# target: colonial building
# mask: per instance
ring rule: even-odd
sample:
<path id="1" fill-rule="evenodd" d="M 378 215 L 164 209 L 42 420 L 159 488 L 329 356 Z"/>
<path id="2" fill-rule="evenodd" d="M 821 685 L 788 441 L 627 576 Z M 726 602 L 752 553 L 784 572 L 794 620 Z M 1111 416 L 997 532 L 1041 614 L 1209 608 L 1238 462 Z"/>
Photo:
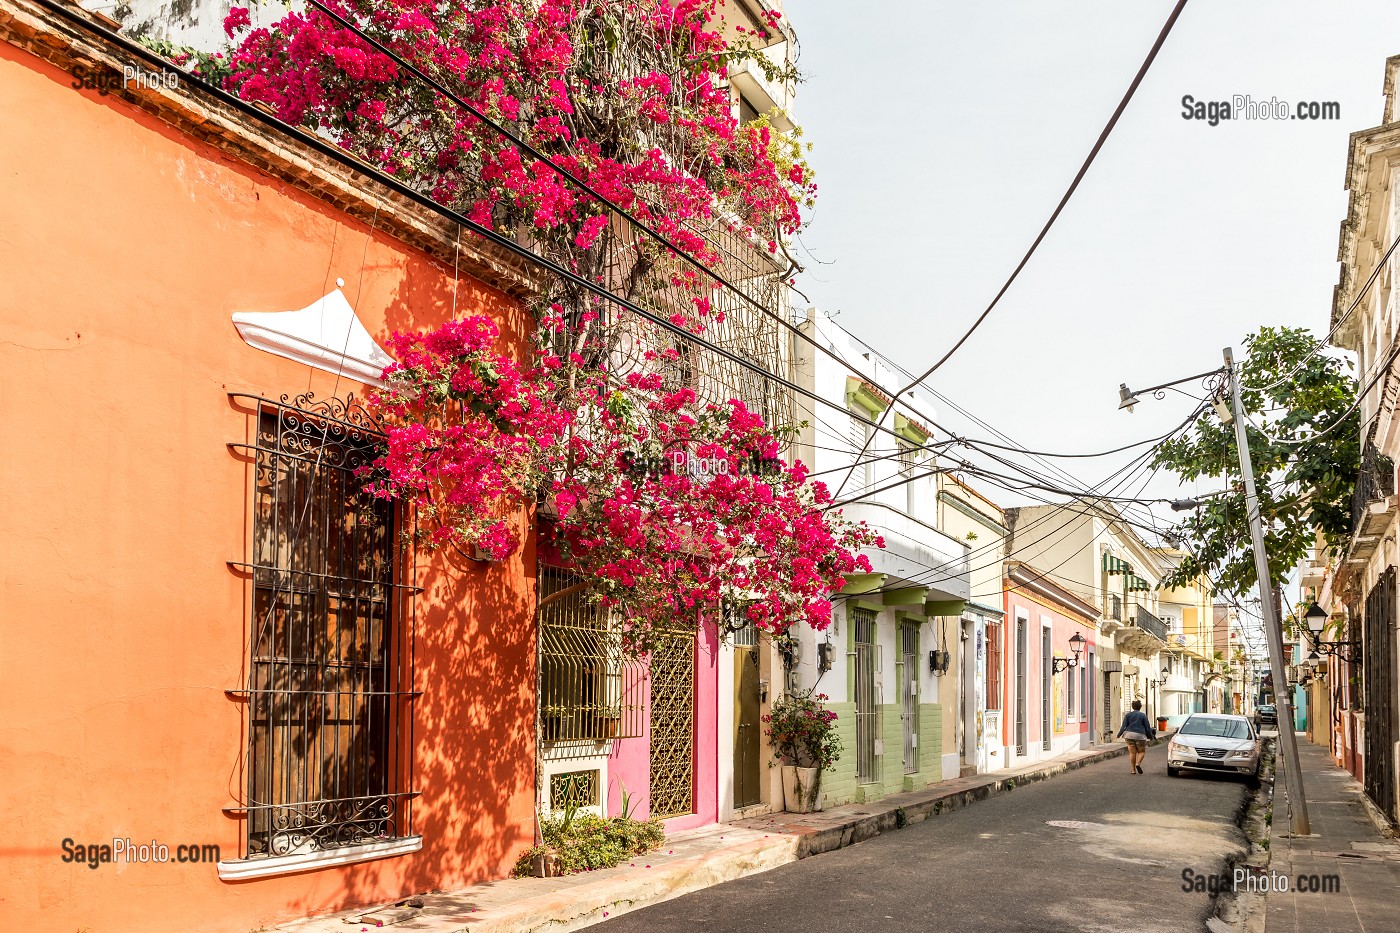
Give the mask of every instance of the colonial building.
<path id="1" fill-rule="evenodd" d="M 1400 751 L 1400 680 L 1397 674 L 1397 506 L 1395 465 L 1400 457 L 1400 364 L 1400 315 L 1392 286 L 1400 270 L 1400 255 L 1391 252 L 1400 228 L 1400 55 L 1386 60 L 1382 124 L 1351 135 L 1346 176 L 1350 202 L 1340 239 L 1341 279 L 1335 291 L 1330 325 L 1334 345 L 1356 353 L 1362 391 L 1360 406 L 1362 465 L 1353 501 L 1351 538 L 1341 552 L 1316 562 L 1314 570 L 1305 574 L 1304 585 L 1317 587 L 1318 601 L 1331 617 L 1323 639 L 1346 644 L 1327 656 L 1324 676 L 1332 696 L 1336 757 L 1361 777 L 1367 796 L 1394 821 L 1397 817 L 1397 755 Z"/>
<path id="2" fill-rule="evenodd" d="M 297 917 L 503 877 L 535 838 L 535 536 L 522 515 L 517 553 L 493 564 L 411 547 L 407 513 L 363 494 L 355 469 L 372 460 L 379 427 L 360 403 L 389 359 L 381 348 L 393 332 L 436 326 L 460 312 L 487 315 L 500 326 L 505 353 L 527 348 L 526 282 L 515 256 L 486 246 L 322 141 L 285 132 L 259 110 L 181 83 L 120 83 L 124 69 L 159 71 L 160 63 L 71 8 L 65 16 L 24 0 L 0 1 L 0 96 L 6 101 L 0 160 L 7 167 L 0 364 L 11 488 L 4 511 L 6 709 L 0 720 L 2 815 L 12 850 L 0 889 L 6 919 L 15 929 L 241 933 Z"/>
<path id="3" fill-rule="evenodd" d="M 1132 700 L 1139 699 L 1154 720 L 1163 710 L 1163 687 L 1169 683 L 1170 671 L 1163 674 L 1168 628 L 1157 614 L 1163 570 L 1157 551 L 1142 538 L 1110 502 L 1085 498 L 1068 503 L 1008 509 L 1008 557 L 1042 569 L 1046 577 L 1098 608 L 1096 650 L 1082 662 L 1088 675 L 1091 704 L 1090 733 L 1099 742 L 1111 740 Z M 1022 718 L 1018 708 L 1006 723 L 1007 744 L 1011 744 Z M 1027 639 L 1027 649 L 1034 653 L 1038 648 Z M 1039 714 L 1027 707 L 1025 719 Z"/>
<path id="4" fill-rule="evenodd" d="M 827 317 L 812 312 L 801 331 L 831 355 L 807 346 L 797 363 L 799 385 L 836 406 L 805 401 L 801 417 L 808 423 L 794 450 L 815 476 L 836 492 L 845 517 L 869 523 L 883 536 L 885 547 L 865 550 L 874 572 L 852 576 L 836 601 L 833 624 L 824 632 L 800 631 L 790 652 L 789 689 L 813 689 L 830 697 L 845 750 L 840 762 L 823 776 L 823 795 L 827 804 L 874 799 L 892 792 L 915 789 L 960 773 L 957 734 L 960 671 L 951 663 L 962 633 L 962 616 L 970 594 L 968 572 L 969 543 L 939 530 L 934 456 L 928 446 L 931 432 L 912 408 L 892 401 L 881 388 L 898 381 L 893 365 Z M 915 400 L 920 412 L 933 410 L 926 397 Z"/>
<path id="5" fill-rule="evenodd" d="M 992 660 L 991 647 L 1003 645 L 1005 611 L 1003 569 L 1006 529 L 1002 508 L 967 483 L 949 474 L 938 474 L 938 527 L 951 537 L 969 544 L 969 573 L 970 597 L 961 617 L 961 635 L 958 641 L 959 656 L 955 660 L 959 674 L 960 699 L 955 725 L 961 772 L 983 773 L 1003 768 L 1005 755 L 1001 740 L 1002 694 L 1005 672 Z"/>
<path id="6" fill-rule="evenodd" d="M 1098 607 L 1074 593 L 1048 573 L 1018 560 L 1005 561 L 1005 621 L 996 651 L 1005 709 L 1002 760 L 1010 766 L 1093 746 L 1099 713 L 1094 680 L 1098 668 Z"/>

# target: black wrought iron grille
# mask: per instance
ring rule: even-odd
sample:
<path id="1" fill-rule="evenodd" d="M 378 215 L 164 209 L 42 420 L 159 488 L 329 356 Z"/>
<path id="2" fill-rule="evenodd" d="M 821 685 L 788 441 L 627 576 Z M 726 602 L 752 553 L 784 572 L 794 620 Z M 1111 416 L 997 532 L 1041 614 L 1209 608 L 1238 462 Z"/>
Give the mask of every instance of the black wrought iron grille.
<path id="1" fill-rule="evenodd" d="M 252 455 L 254 467 L 252 560 L 234 565 L 251 576 L 252 597 L 247 690 L 249 733 L 246 806 L 242 807 L 247 824 L 245 857 L 285 856 L 383 842 L 411 834 L 411 719 L 407 706 L 413 682 L 413 587 L 395 582 L 403 573 L 392 504 L 363 493 L 364 479 L 355 472 L 372 462 L 380 436 L 373 420 L 353 398 L 318 401 L 309 393 L 289 401 L 234 395 L 256 407 L 255 443 L 230 445 Z"/>
<path id="2" fill-rule="evenodd" d="M 1394 822 L 1397 818 L 1396 791 L 1397 778 L 1394 761 L 1395 742 L 1400 741 L 1400 714 L 1395 699 L 1400 680 L 1397 670 L 1395 647 L 1397 616 L 1397 569 L 1389 565 L 1367 596 L 1364 618 L 1365 646 L 1363 692 L 1365 718 L 1364 739 L 1364 790 L 1368 797 Z"/>

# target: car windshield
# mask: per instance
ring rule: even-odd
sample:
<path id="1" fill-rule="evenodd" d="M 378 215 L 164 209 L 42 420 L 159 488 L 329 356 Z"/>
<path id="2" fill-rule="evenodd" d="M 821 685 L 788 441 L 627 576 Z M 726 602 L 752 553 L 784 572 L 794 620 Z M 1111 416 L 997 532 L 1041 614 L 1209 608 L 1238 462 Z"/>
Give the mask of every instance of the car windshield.
<path id="1" fill-rule="evenodd" d="M 1267 704 L 1262 706 L 1259 708 L 1261 712 L 1275 712 L 1275 706 L 1271 704 Z"/>
<path id="2" fill-rule="evenodd" d="M 1237 719 L 1228 719 L 1202 718 L 1192 717 L 1185 722 L 1179 732 L 1184 735 L 1198 735 L 1237 739 L 1247 739 L 1251 737 L 1249 727 L 1245 721 Z"/>

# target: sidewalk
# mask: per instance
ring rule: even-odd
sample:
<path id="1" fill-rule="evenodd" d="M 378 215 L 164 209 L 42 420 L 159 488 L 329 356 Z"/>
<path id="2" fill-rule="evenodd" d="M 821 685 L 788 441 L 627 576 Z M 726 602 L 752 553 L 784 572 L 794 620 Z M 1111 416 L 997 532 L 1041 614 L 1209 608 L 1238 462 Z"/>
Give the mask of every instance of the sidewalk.
<path id="1" fill-rule="evenodd" d="M 952 779 L 915 792 L 892 795 L 871 803 L 846 805 L 816 814 L 779 813 L 669 836 L 661 848 L 620 867 L 558 878 L 524 878 L 489 882 L 456 891 L 424 895 L 411 899 L 422 906 L 369 908 L 290 923 L 265 933 L 353 933 L 382 926 L 426 933 L 524 933 L 540 930 L 562 933 L 590 926 L 613 916 L 848 845 L 1086 765 L 1125 754 L 1124 745 L 1068 753 L 1057 758 L 991 774 Z"/>
<path id="2" fill-rule="evenodd" d="M 1369 814 L 1360 786 L 1347 771 L 1335 766 L 1324 749 L 1299 736 L 1299 751 L 1312 833 L 1311 838 L 1292 838 L 1281 776 L 1276 779 L 1268 872 L 1288 879 L 1289 891 L 1270 890 L 1265 897 L 1265 928 L 1268 933 L 1392 931 L 1400 927 L 1400 843 L 1383 835 Z M 1340 889 L 1315 893 L 1299 890 L 1318 878 L 1326 887 L 1328 877 L 1339 879 Z"/>

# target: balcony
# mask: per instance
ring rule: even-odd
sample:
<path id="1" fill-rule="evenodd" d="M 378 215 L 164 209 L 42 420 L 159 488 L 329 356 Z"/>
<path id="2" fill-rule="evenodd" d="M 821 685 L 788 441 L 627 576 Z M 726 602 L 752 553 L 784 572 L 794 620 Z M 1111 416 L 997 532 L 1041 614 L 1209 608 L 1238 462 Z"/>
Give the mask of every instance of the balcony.
<path id="1" fill-rule="evenodd" d="M 1133 621 L 1135 626 L 1146 631 L 1165 643 L 1167 635 L 1167 626 L 1165 622 L 1141 606 L 1137 606 L 1135 617 Z"/>
<path id="2" fill-rule="evenodd" d="M 846 506 L 842 511 L 848 520 L 866 522 L 885 538 L 886 548 L 863 548 L 862 553 L 870 560 L 874 574 L 886 576 L 886 585 L 894 586 L 903 582 L 928 588 L 928 599 L 939 601 L 970 599 L 970 546 L 893 507 L 870 499 Z"/>
<path id="3" fill-rule="evenodd" d="M 795 89 L 790 81 L 779 75 L 787 65 L 787 47 L 784 43 L 760 52 L 767 60 L 767 65 L 747 59 L 730 64 L 729 79 L 759 114 L 769 113 L 771 125 L 780 132 L 792 131 L 794 125 L 789 114 Z"/>
<path id="4" fill-rule="evenodd" d="M 1168 633 L 1166 623 L 1142 606 L 1135 606 L 1130 617 L 1130 625 L 1116 635 L 1117 642 L 1123 649 L 1140 658 L 1146 658 L 1155 655 L 1167 646 Z"/>
<path id="5" fill-rule="evenodd" d="M 1352 501 L 1351 518 L 1352 536 L 1347 555 L 1347 563 L 1364 563 L 1375 551 L 1396 511 L 1395 470 L 1391 459 L 1382 455 L 1371 443 L 1365 449 Z"/>

